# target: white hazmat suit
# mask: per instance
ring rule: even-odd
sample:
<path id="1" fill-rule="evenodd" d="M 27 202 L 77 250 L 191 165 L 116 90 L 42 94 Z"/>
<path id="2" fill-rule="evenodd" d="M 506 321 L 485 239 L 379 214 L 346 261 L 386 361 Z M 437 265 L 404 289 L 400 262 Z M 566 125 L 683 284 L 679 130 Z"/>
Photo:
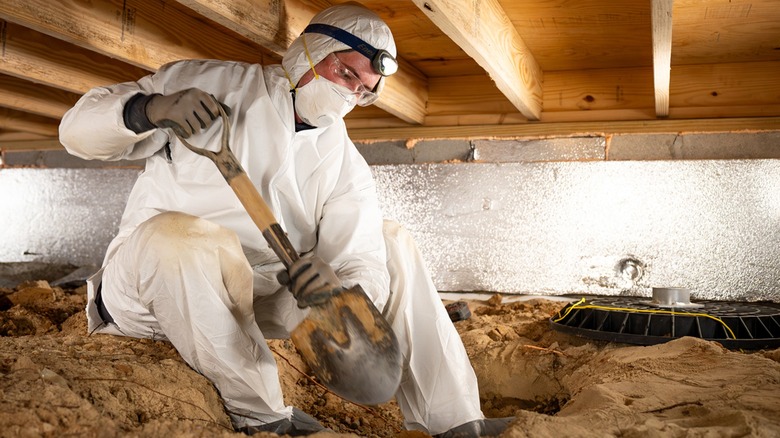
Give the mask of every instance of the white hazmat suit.
<path id="1" fill-rule="evenodd" d="M 70 153 L 89 160 L 146 159 L 146 165 L 130 194 L 117 235 L 109 246 L 102 268 L 89 282 L 87 311 L 90 331 L 171 341 L 188 364 L 214 382 L 236 427 L 253 426 L 291 417 L 292 407 L 284 405 L 276 364 L 264 339 L 286 337 L 305 315 L 289 291 L 278 283 L 275 276 L 283 267 L 211 160 L 191 152 L 166 129 L 154 129 L 138 134 L 124 126 L 123 107 L 136 93 L 166 95 L 190 88 L 201 88 L 231 109 L 229 130 L 231 149 L 299 252 L 316 254 L 331 265 L 346 288 L 359 283 L 388 320 L 398 338 L 403 356 L 403 377 L 396 396 L 408 428 L 436 434 L 482 417 L 476 379 L 461 341 L 448 316 L 411 237 L 397 223 L 383 221 L 370 169 L 349 139 L 342 119 L 327 127 L 296 131 L 290 81 L 296 82 L 305 71 L 300 45 L 292 44 L 283 67 L 208 60 L 191 60 L 167 64 L 154 74 L 132 82 L 96 88 L 86 93 L 61 121 L 60 140 Z M 324 35 L 306 36 L 313 64 L 341 46 Z M 221 120 L 188 141 L 211 150 L 220 149 Z M 335 25 L 353 26 L 350 32 L 367 35 L 377 24 L 348 15 L 328 18 Z M 104 325 L 93 300 L 99 284 L 105 307 L 115 322 Z"/>

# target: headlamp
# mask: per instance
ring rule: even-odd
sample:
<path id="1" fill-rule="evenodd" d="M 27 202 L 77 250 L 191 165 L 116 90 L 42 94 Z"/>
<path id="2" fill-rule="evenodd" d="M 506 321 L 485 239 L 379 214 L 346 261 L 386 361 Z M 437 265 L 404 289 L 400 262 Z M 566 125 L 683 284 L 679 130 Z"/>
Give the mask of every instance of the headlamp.
<path id="1" fill-rule="evenodd" d="M 373 69 L 383 76 L 389 76 L 395 73 L 398 69 L 398 65 L 397 61 L 390 53 L 383 49 L 379 49 L 375 55 L 371 60 Z"/>
<path id="2" fill-rule="evenodd" d="M 340 28 L 326 24 L 318 23 L 308 25 L 302 33 L 320 33 L 331 37 L 347 45 L 367 57 L 371 62 L 372 68 L 379 74 L 383 76 L 388 76 L 394 74 L 398 69 L 398 64 L 396 59 L 387 51 L 383 49 L 378 49 L 360 38 Z"/>

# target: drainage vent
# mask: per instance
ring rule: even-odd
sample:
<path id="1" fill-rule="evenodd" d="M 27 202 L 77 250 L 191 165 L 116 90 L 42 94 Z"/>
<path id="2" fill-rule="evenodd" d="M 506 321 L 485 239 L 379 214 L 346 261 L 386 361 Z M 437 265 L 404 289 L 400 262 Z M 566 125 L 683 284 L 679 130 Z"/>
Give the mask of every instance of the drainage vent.
<path id="1" fill-rule="evenodd" d="M 561 332 L 598 340 L 643 345 L 655 345 L 686 336 L 690 336 L 718 342 L 728 349 L 771 349 L 780 347 L 780 304 L 769 302 L 737 302 L 702 300 L 679 307 L 648 300 L 644 297 L 575 296 L 577 301 L 570 303 L 550 319 L 552 328 Z"/>

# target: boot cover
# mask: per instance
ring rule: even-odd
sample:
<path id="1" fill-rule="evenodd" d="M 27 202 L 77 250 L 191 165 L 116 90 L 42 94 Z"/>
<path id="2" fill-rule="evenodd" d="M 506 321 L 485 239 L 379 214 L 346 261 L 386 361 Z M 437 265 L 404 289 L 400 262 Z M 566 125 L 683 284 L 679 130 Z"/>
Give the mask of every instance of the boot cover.
<path id="1" fill-rule="evenodd" d="M 496 437 L 500 435 L 514 419 L 516 417 L 503 417 L 505 418 L 485 419 L 475 420 L 458 426 L 440 434 L 434 435 L 434 438 L 468 438 L 491 437 Z"/>
<path id="2" fill-rule="evenodd" d="M 300 436 L 310 435 L 318 432 L 331 431 L 323 426 L 313 417 L 305 413 L 297 408 L 293 408 L 293 413 L 291 419 L 284 419 L 262 425 L 248 426 L 238 429 L 245 434 L 250 435 L 260 432 L 272 432 L 279 435 Z"/>

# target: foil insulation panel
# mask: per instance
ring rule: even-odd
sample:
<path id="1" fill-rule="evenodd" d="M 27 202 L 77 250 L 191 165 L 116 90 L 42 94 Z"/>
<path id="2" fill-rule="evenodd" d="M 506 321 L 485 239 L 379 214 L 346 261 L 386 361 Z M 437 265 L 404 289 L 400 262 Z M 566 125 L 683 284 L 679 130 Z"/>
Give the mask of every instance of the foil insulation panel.
<path id="1" fill-rule="evenodd" d="M 522 294 L 562 295 L 572 293 L 650 296 L 652 287 L 682 287 L 690 289 L 692 299 L 766 300 L 780 301 L 780 160 L 714 160 L 704 161 L 481 163 L 388 165 L 372 166 L 385 216 L 403 224 L 415 238 L 440 291 L 491 291 Z M 139 171 L 132 169 L 18 169 L 0 169 L 0 202 L 4 208 L 0 220 L 0 263 L 36 261 L 99 266 L 108 243 L 116 232 L 126 199 Z"/>
<path id="2" fill-rule="evenodd" d="M 3 213 L 0 219 L 0 262 L 39 262 L 65 264 L 72 264 L 77 266 L 100 265 L 109 242 L 117 232 L 120 219 L 132 185 L 139 174 L 139 170 L 117 169 L 45 169 L 14 168 L 0 170 L 0 201 Z"/>
<path id="3" fill-rule="evenodd" d="M 385 216 L 403 224 L 414 236 L 440 291 L 499 291 L 512 293 L 560 295 L 571 293 L 591 293 L 605 295 L 650 295 L 652 287 L 688 287 L 693 299 L 780 300 L 780 161 L 768 160 L 698 161 L 493 163 L 374 166 L 374 170 Z"/>

